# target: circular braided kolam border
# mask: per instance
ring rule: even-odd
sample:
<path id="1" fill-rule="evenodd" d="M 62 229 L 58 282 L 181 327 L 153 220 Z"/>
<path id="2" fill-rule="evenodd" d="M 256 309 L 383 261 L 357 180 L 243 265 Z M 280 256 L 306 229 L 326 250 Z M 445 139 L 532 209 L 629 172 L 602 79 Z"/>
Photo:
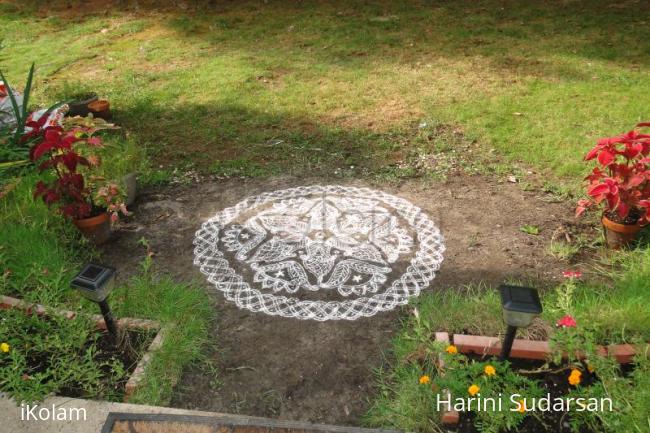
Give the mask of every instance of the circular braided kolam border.
<path id="1" fill-rule="evenodd" d="M 195 235 L 194 263 L 213 285 L 225 295 L 226 299 L 245 309 L 256 312 L 308 320 L 326 321 L 331 320 L 353 320 L 363 317 L 369 317 L 381 311 L 386 311 L 407 303 L 410 297 L 419 295 L 420 291 L 428 286 L 442 262 L 445 248 L 440 230 L 420 209 L 404 199 L 372 189 L 330 185 L 326 186 L 315 185 L 279 190 L 249 197 L 232 207 L 225 209 L 204 223 Z M 231 267 L 217 246 L 221 230 L 242 212 L 274 201 L 309 196 L 317 194 L 328 194 L 354 196 L 379 200 L 391 205 L 403 219 L 409 223 L 416 234 L 420 247 L 412 259 L 404 274 L 398 279 L 384 292 L 349 300 L 331 302 L 303 300 L 271 294 L 265 294 L 252 287 Z"/>

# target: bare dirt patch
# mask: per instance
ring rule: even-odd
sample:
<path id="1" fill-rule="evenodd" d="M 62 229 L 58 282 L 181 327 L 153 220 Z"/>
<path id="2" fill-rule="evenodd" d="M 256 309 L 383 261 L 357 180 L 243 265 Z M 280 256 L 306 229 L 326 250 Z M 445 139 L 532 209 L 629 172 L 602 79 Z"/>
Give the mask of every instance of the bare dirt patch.
<path id="1" fill-rule="evenodd" d="M 219 211 L 251 195 L 300 185 L 345 183 L 354 186 L 369 186 L 404 198 L 424 210 L 444 233 L 447 249 L 442 267 L 427 291 L 443 290 L 479 281 L 497 284 L 510 277 L 547 282 L 556 279 L 567 265 L 543 252 L 558 228 L 574 222 L 571 203 L 548 203 L 540 193 L 523 191 L 517 184 L 497 182 L 491 178 L 458 174 L 440 183 L 426 183 L 416 180 L 397 185 L 369 185 L 361 181 L 344 182 L 330 179 L 302 179 L 282 177 L 268 179 L 205 181 L 198 184 L 151 189 L 140 195 L 132 220 L 124 224 L 112 243 L 105 247 L 103 260 L 121 269 L 123 277 L 137 270 L 137 264 L 144 253 L 138 243 L 139 238 L 147 237 L 159 268 L 169 272 L 180 280 L 195 279 L 210 287 L 203 277 L 193 265 L 193 235 L 202 223 Z M 343 321 L 322 323 L 274 317 L 241 310 L 217 294 L 214 299 L 216 323 L 211 331 L 215 348 L 210 355 L 218 367 L 220 376 L 217 384 L 198 365 L 188 368 L 176 389 L 172 404 L 178 407 L 339 424 L 359 424 L 374 390 L 372 370 L 382 365 L 392 337 L 408 308 L 398 310 L 351 322 Z M 540 227 L 540 235 L 534 236 L 519 231 L 524 224 Z"/>

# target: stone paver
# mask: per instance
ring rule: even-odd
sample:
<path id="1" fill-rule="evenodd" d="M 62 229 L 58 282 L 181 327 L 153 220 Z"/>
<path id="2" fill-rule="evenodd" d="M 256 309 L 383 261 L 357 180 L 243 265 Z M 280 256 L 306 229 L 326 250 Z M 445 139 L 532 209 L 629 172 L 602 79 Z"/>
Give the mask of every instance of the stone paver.
<path id="1" fill-rule="evenodd" d="M 85 409 L 85 420 L 69 420 L 65 421 L 47 420 L 23 420 L 21 413 L 21 406 L 17 406 L 15 402 L 7 397 L 0 395 L 0 433 L 100 433 L 109 412 L 144 413 L 213 416 L 223 416 L 223 414 L 162 407 L 98 401 L 60 397 L 52 397 L 47 399 L 39 405 L 39 408 L 47 408 L 51 413 L 53 404 L 56 412 L 61 413 L 60 409 L 65 409 L 67 413 L 71 408 L 80 409 Z M 38 408 L 34 412 L 38 413 Z"/>

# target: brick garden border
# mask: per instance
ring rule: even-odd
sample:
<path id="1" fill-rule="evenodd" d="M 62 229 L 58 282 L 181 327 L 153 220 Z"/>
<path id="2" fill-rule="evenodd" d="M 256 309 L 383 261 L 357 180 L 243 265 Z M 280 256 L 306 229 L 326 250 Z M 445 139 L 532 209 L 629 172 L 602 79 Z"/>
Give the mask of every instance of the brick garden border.
<path id="1" fill-rule="evenodd" d="M 133 372 L 126 383 L 125 388 L 124 402 L 128 401 L 135 391 L 143 381 L 146 368 L 151 363 L 153 352 L 162 346 L 166 333 L 166 328 L 162 327 L 160 323 L 156 321 L 146 319 L 128 318 L 118 318 L 117 323 L 119 328 L 133 330 L 157 331 L 155 336 L 146 351 L 138 362 Z M 22 310 L 28 313 L 34 312 L 40 316 L 54 315 L 63 316 L 70 320 L 74 319 L 78 314 L 73 311 L 65 310 L 48 307 L 38 304 L 31 304 L 19 299 L 7 296 L 0 296 L 0 309 L 9 309 L 14 308 Z M 96 329 L 101 330 L 106 330 L 106 325 L 102 316 L 98 314 L 90 315 Z"/>
<path id="2" fill-rule="evenodd" d="M 452 334 L 451 344 L 455 345 L 460 353 L 496 356 L 500 355 L 501 349 L 501 341 L 500 337 L 479 336 L 460 334 Z M 546 360 L 550 358 L 552 352 L 548 341 L 544 341 L 521 339 L 514 339 L 510 358 L 534 360 Z M 636 353 L 635 346 L 628 344 L 619 344 L 606 346 L 597 346 L 598 353 L 603 356 L 612 356 L 621 364 L 631 363 Z M 460 413 L 449 408 L 442 413 L 441 420 L 444 425 L 451 426 L 457 425 L 460 419 Z M 450 338 L 448 332 L 435 332 L 435 341 L 450 344 Z M 441 354 L 438 360 L 440 369 L 443 369 L 444 365 Z M 650 344 L 646 347 L 650 350 Z M 442 391 L 448 394 L 447 390 Z M 583 357 L 583 353 L 578 356 Z"/>

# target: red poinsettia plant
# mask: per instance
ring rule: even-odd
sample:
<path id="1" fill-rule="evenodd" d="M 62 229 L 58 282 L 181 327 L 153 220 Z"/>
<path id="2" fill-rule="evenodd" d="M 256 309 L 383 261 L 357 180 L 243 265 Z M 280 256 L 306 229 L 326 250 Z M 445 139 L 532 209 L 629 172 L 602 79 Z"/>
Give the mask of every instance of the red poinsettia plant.
<path id="1" fill-rule="evenodd" d="M 600 139 L 584 158 L 588 161 L 597 160 L 597 165 L 585 179 L 588 181 L 587 193 L 590 198 L 580 200 L 576 209 L 576 216 L 581 215 L 587 209 L 594 206 L 603 205 L 606 216 L 614 221 L 626 224 L 646 224 L 650 222 L 650 134 L 641 133 L 639 128 L 650 127 L 649 123 L 638 123 L 636 128 L 624 134 L 612 137 Z"/>
<path id="2" fill-rule="evenodd" d="M 120 197 L 119 188 L 113 183 L 98 184 L 103 178 L 91 175 L 91 171 L 99 166 L 100 160 L 97 155 L 88 154 L 88 149 L 103 147 L 102 139 L 93 135 L 96 131 L 94 127 L 78 126 L 67 129 L 58 126 L 38 129 L 40 125 L 34 124 L 38 139 L 30 151 L 30 159 L 37 164 L 40 172 L 47 172 L 52 175 L 36 184 L 34 196 L 39 197 L 49 206 L 55 205 L 64 217 L 76 220 L 95 216 L 105 212 L 111 213 L 111 219 L 116 220 L 120 213 L 128 214 L 125 204 L 119 201 Z"/>

